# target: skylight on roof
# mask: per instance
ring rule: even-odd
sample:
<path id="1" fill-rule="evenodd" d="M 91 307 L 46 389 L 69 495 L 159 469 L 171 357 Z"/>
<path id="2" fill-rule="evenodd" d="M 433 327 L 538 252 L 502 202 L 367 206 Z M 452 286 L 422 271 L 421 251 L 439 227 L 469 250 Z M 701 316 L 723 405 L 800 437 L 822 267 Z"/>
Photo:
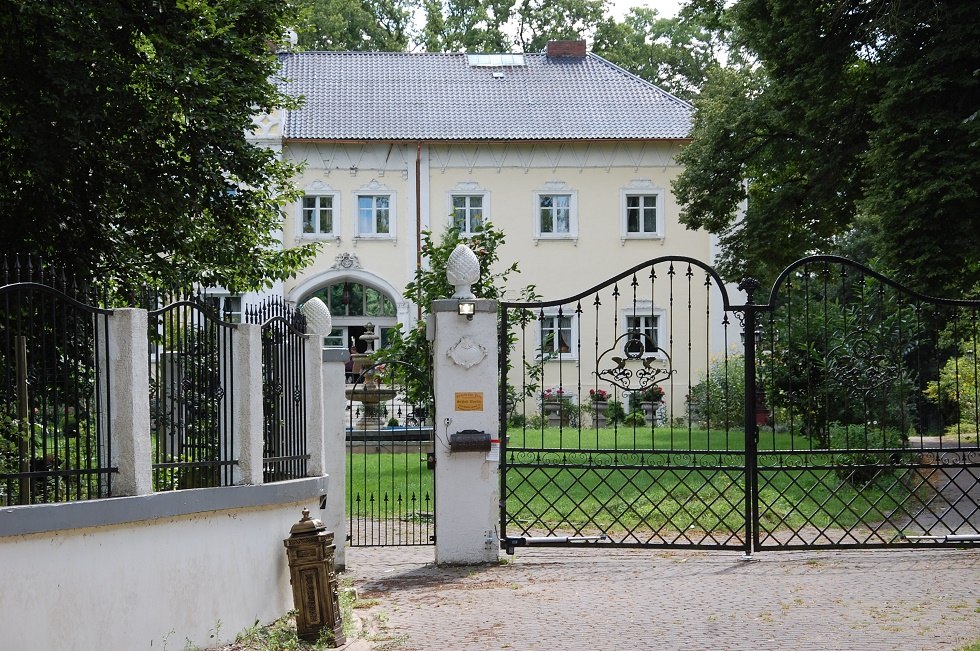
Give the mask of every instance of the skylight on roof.
<path id="1" fill-rule="evenodd" d="M 525 66 L 524 54 L 467 54 L 468 65 L 472 67 L 493 67 L 516 66 Z"/>

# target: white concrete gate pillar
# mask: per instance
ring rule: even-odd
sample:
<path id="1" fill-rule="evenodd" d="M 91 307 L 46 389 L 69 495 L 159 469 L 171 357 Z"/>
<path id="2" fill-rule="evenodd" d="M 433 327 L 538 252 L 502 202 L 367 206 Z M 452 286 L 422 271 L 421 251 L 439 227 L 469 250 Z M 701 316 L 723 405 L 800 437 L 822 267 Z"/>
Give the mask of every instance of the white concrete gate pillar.
<path id="1" fill-rule="evenodd" d="M 454 274 L 454 259 L 450 257 L 449 280 L 458 288 L 453 298 L 433 301 L 432 308 L 435 413 L 435 456 L 436 563 L 441 564 L 471 564 L 496 562 L 499 555 L 497 524 L 499 513 L 498 457 L 499 453 L 498 390 L 497 302 L 473 298 L 468 286 L 479 276 L 470 277 L 471 267 L 463 284 Z M 450 444 L 461 431 L 469 444 L 466 451 Z M 470 316 L 460 314 L 461 302 L 473 307 Z M 481 434 L 493 442 L 490 450 L 480 446 Z M 468 266 L 476 266 L 476 257 L 466 248 Z"/>

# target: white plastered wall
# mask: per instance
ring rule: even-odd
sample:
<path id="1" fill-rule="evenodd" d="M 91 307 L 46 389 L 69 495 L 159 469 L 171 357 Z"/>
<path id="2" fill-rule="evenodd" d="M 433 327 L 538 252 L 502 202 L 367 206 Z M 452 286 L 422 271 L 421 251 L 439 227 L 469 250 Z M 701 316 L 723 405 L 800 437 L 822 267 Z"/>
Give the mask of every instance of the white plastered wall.
<path id="1" fill-rule="evenodd" d="M 204 647 L 232 641 L 236 635 L 257 621 L 266 623 L 280 617 L 293 607 L 283 541 L 305 506 L 318 518 L 318 498 L 312 498 L 271 506 L 226 509 L 120 524 L 0 537 L 0 584 L 0 628 L 3 648 L 30 651 L 112 649 L 183 649 L 188 643 Z M 179 492 L 165 496 L 180 500 Z M 146 498 L 120 498 L 111 502 Z M 10 517 L 9 509 L 0 518 Z"/>

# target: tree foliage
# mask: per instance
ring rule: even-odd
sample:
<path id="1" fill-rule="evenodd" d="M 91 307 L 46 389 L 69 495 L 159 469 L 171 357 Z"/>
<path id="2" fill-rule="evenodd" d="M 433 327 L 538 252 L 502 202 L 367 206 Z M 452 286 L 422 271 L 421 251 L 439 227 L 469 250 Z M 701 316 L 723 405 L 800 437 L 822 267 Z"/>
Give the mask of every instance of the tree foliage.
<path id="1" fill-rule="evenodd" d="M 980 123 L 975 119 L 980 93 L 975 36 L 980 15 L 970 3 L 884 0 L 797 2 L 790 0 L 741 0 L 727 8 L 720 0 L 700 0 L 696 5 L 706 24 L 720 16 L 728 23 L 727 42 L 748 54 L 746 64 L 710 71 L 704 88 L 697 98 L 692 144 L 678 157 L 685 168 L 672 187 L 683 207 L 681 222 L 719 234 L 723 248 L 722 267 L 729 279 L 751 274 L 768 280 L 795 257 L 814 252 L 830 252 L 856 228 L 870 228 L 878 233 L 870 252 L 880 268 L 929 293 L 956 293 L 980 280 L 980 231 L 974 224 L 978 208 Z"/>
<path id="2" fill-rule="evenodd" d="M 582 39 L 595 28 L 604 17 L 607 7 L 607 0 L 523 0 L 516 11 L 517 29 L 516 43 L 524 52 L 536 52 L 543 51 L 549 41 Z"/>
<path id="3" fill-rule="evenodd" d="M 425 23 L 421 41 L 428 52 L 456 52 L 495 53 L 511 51 L 511 42 L 503 28 L 510 19 L 516 0 L 492 0 L 488 2 L 477 0 L 424 0 Z"/>
<path id="4" fill-rule="evenodd" d="M 946 434 L 955 436 L 970 435 L 976 436 L 980 429 L 980 370 L 974 350 L 966 350 L 965 354 L 949 358 L 940 371 L 938 380 L 930 382 L 926 387 L 925 394 L 928 399 L 938 404 L 944 413 L 952 413 L 951 422 L 945 429 Z"/>
<path id="5" fill-rule="evenodd" d="M 632 8 L 621 23 L 608 18 L 597 27 L 593 48 L 596 53 L 625 69 L 681 98 L 689 100 L 698 94 L 710 71 L 719 68 L 722 46 L 718 31 L 710 28 L 697 14 L 668 18 L 659 16 L 654 8 Z"/>
<path id="6" fill-rule="evenodd" d="M 0 5 L 0 67 L 0 212 L 4 225 L 3 250 L 36 253 L 90 278 L 113 279 L 128 287 L 144 282 L 221 284 L 233 290 L 252 288 L 295 271 L 312 255 L 309 247 L 277 251 L 281 203 L 290 197 L 294 167 L 277 160 L 274 153 L 251 144 L 246 138 L 256 111 L 270 111 L 288 102 L 275 86 L 276 58 L 269 44 L 279 42 L 291 19 L 288 2 L 262 0 L 125 2 L 98 0 L 39 2 L 8 0 Z"/>
<path id="7" fill-rule="evenodd" d="M 300 18 L 297 26 L 298 44 L 300 48 L 308 50 L 345 51 L 402 51 L 408 47 L 411 35 L 411 23 L 413 15 L 413 3 L 405 0 L 301 0 Z"/>
<path id="8" fill-rule="evenodd" d="M 298 24 L 299 47 L 310 50 L 405 51 L 420 48 L 430 52 L 469 52 L 482 53 L 520 51 L 541 52 L 549 40 L 580 39 L 592 34 L 606 15 L 607 0 L 360 0 L 350 3 L 345 0 L 301 0 L 301 19 Z M 416 18 L 422 18 L 420 25 L 413 24 Z"/>

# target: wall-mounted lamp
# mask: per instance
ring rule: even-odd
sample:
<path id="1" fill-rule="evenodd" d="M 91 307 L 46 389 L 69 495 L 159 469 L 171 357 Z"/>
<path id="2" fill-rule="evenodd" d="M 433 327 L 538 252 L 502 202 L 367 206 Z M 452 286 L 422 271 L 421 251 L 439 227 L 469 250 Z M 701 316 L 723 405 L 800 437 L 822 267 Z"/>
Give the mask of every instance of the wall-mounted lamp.
<path id="1" fill-rule="evenodd" d="M 467 320 L 472 320 L 475 313 L 475 302 L 471 301 L 467 301 L 461 300 L 458 304 L 458 314 L 461 316 L 466 316 Z"/>

